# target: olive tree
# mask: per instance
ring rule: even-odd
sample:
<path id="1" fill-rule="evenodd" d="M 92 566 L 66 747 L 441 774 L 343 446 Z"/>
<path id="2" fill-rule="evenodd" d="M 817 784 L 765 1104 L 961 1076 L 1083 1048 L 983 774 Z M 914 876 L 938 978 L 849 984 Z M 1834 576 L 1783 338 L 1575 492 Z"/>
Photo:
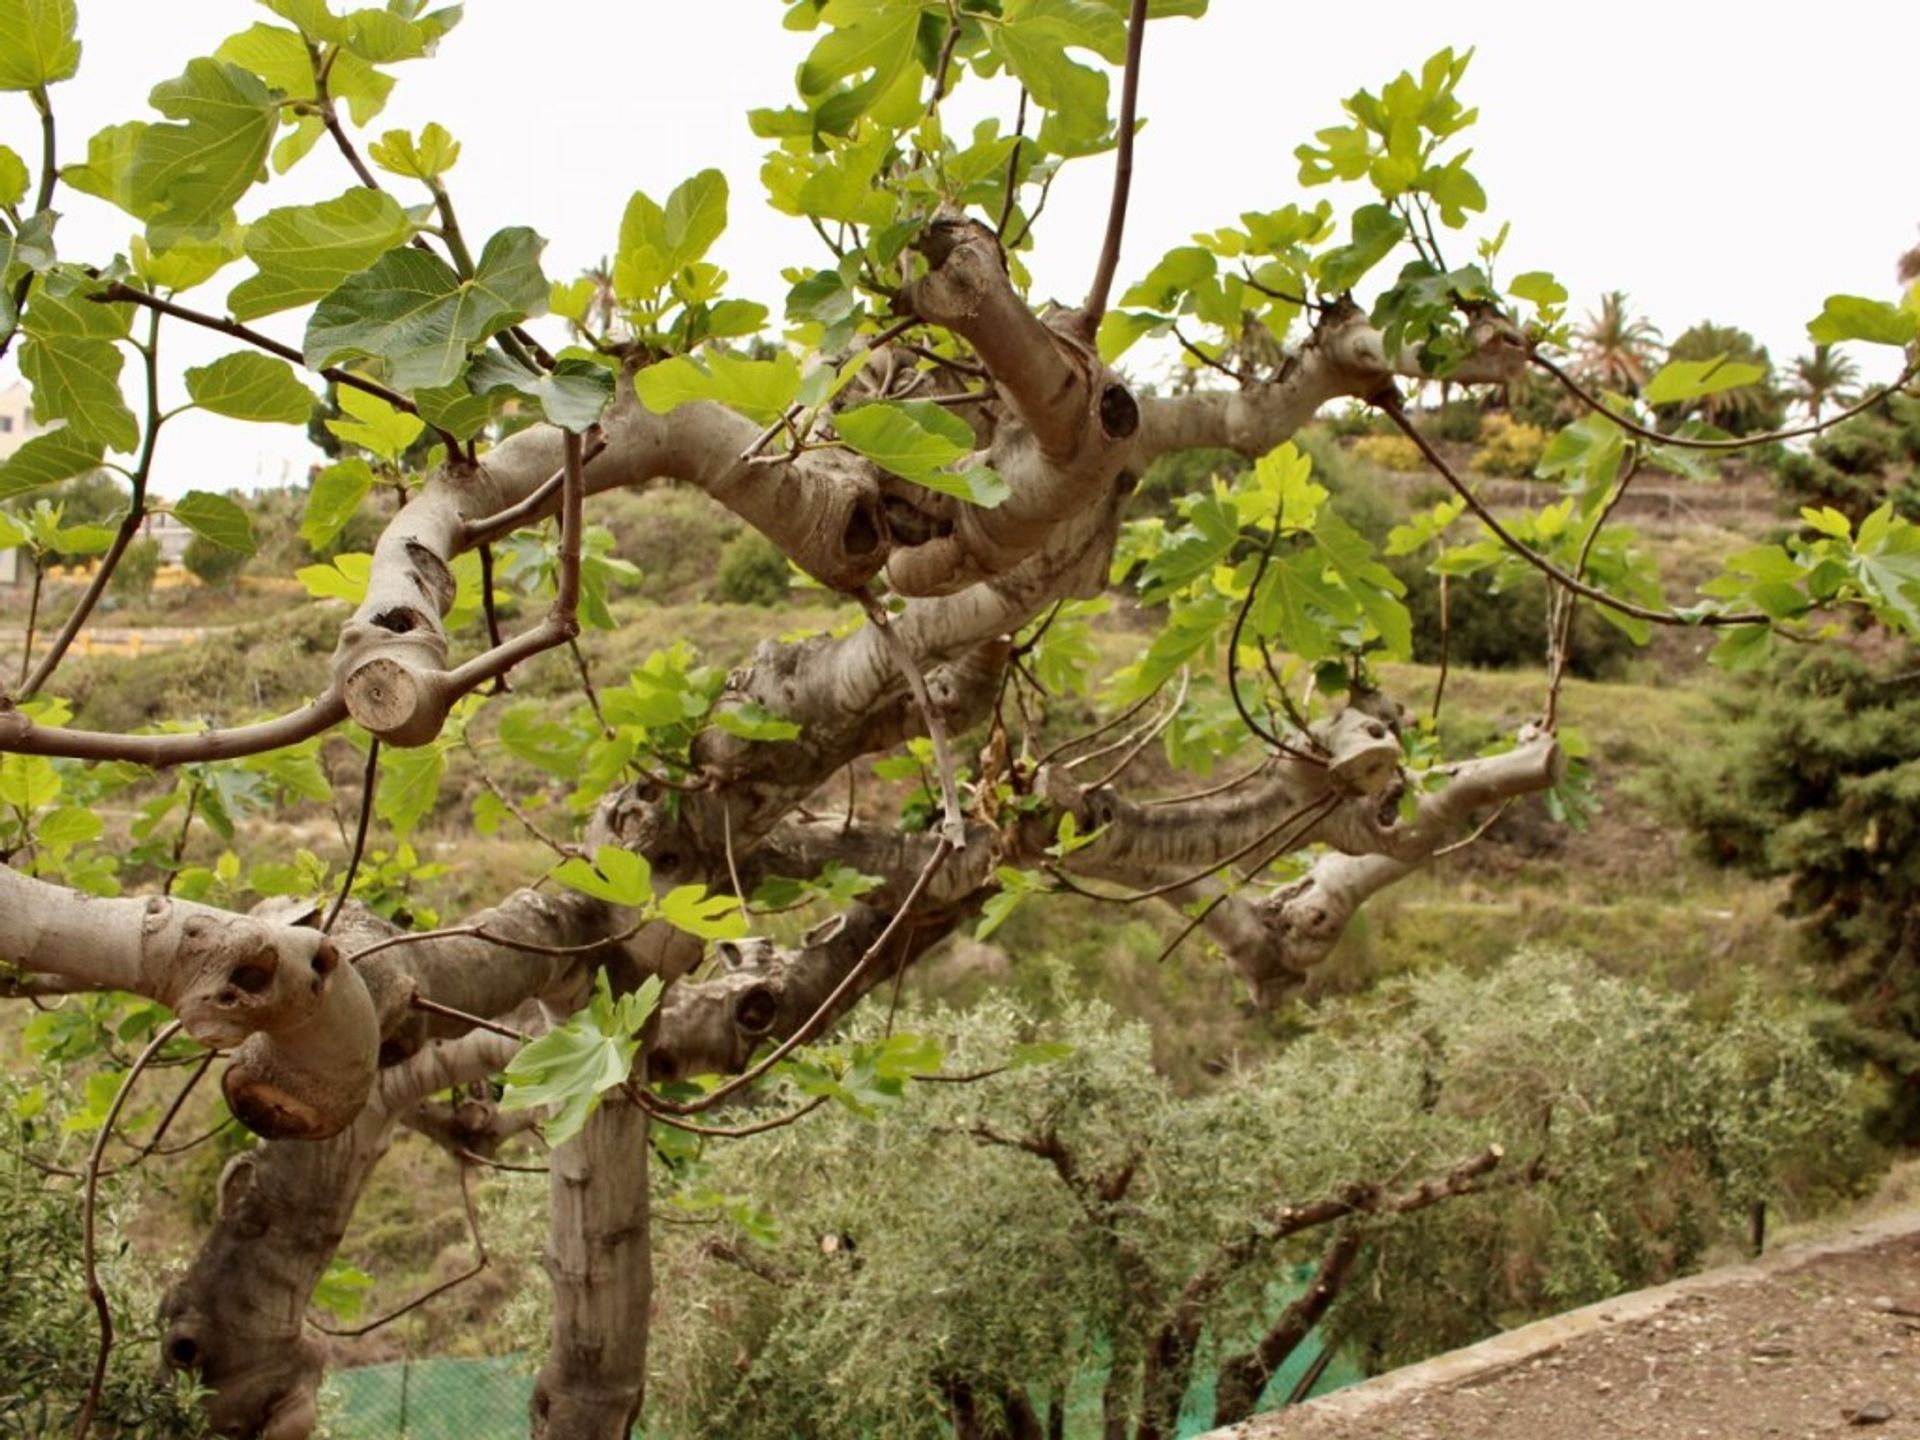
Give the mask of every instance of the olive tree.
<path id="1" fill-rule="evenodd" d="M 733 199 L 713 169 L 609 217 L 609 264 L 570 280 L 525 224 L 470 236 L 459 222 L 453 134 L 371 129 L 402 65 L 429 55 L 460 13 L 411 0 L 341 13 L 322 0 L 282 0 L 151 90 L 152 110 L 60 151 L 58 92 L 80 62 L 72 0 L 0 3 L 0 83 L 39 117 L 39 135 L 0 154 L 1 326 L 48 428 L 0 465 L 0 498 L 109 466 L 129 498 L 96 576 L 0 706 L 0 947 L 11 995 L 130 995 L 148 1040 L 99 1124 L 91 1175 L 125 1096 L 154 1058 L 217 1053 L 225 1103 L 263 1142 L 230 1165 L 198 1257 L 167 1291 L 163 1359 L 203 1382 L 216 1429 L 291 1440 L 312 1429 L 321 1361 L 306 1305 L 397 1125 L 425 1129 L 470 1154 L 541 1106 L 552 1158 L 552 1335 L 533 1404 L 536 1435 L 624 1435 L 640 1408 L 649 1298 L 648 1128 L 728 1130 L 699 1117 L 773 1076 L 832 1100 L 872 1064 L 812 1062 L 800 1048 L 950 933 L 1064 889 L 1175 906 L 1269 1003 L 1324 957 L 1358 909 L 1511 800 L 1566 781 L 1555 700 L 1580 606 L 1642 636 L 1656 624 L 1712 630 L 1721 663 L 1750 664 L 1844 605 L 1905 627 L 1920 622 L 1920 531 L 1892 516 L 1813 515 L 1808 533 L 1742 554 L 1690 602 L 1671 601 L 1613 511 L 1637 470 L 1731 442 L 1655 413 L 1761 378 L 1722 358 L 1669 364 L 1631 401 L 1591 390 L 1566 369 L 1566 291 L 1547 273 L 1499 274 L 1504 231 L 1465 241 L 1488 203 L 1464 150 L 1466 56 L 1447 51 L 1345 105 L 1297 154 L 1299 187 L 1340 195 L 1194 221 L 1196 241 L 1120 274 L 1148 22 L 1194 23 L 1205 0 L 797 0 L 784 23 L 815 35 L 790 106 L 753 111 L 771 210 L 804 220 L 781 324 L 707 260 Z M 153 459 L 171 415 L 156 400 L 162 337 L 189 327 L 230 338 L 232 351 L 183 375 L 191 406 L 243 423 L 308 425 L 326 380 L 343 455 L 314 479 L 302 534 L 322 547 L 377 497 L 406 496 L 372 550 L 303 573 L 312 592 L 349 602 L 323 692 L 268 718 L 123 735 L 78 727 L 54 680 L 147 512 Z M 1548 684 L 1537 719 L 1482 755 L 1444 755 L 1376 684 L 1376 662 L 1410 651 L 1401 581 L 1334 510 L 1290 436 L 1334 403 L 1368 404 L 1405 431 L 1455 494 L 1387 544 L 1456 574 L 1499 569 L 1549 582 Z M 706 492 L 865 618 L 827 634 L 770 636 L 729 674 L 671 639 L 619 685 L 594 684 L 581 633 L 611 621 L 605 591 L 623 564 L 587 519 L 596 495 L 669 482 Z M 450 749 L 478 730 L 572 787 L 552 873 L 436 930 L 410 929 L 373 873 L 373 823 L 405 831 L 431 804 Z M 1537 367 L 1581 407 L 1540 463 L 1565 494 L 1539 513 L 1497 516 L 1427 441 L 1404 401 L 1417 384 L 1504 385 Z M 316 754 L 335 737 L 359 750 L 342 866 L 305 857 L 246 876 L 177 872 L 155 830 L 251 796 L 320 802 L 332 790 Z M 1039 307 L 1026 284 L 1049 185 L 1065 164 L 1112 166 L 1111 216 L 1079 304 Z M 1034 691 L 1086 687 L 1086 612 L 1125 582 L 1159 627 L 1097 697 L 1108 718 L 1043 750 Z M 1251 467 L 1182 496 L 1171 521 L 1128 524 L 1127 498 L 1155 459 L 1202 449 L 1238 452 Z M 841 774 L 878 757 L 925 769 L 927 794 L 896 822 L 832 802 Z M 497 681 L 545 650 L 579 657 L 583 701 L 564 721 L 497 698 Z M 1917 305 L 1836 295 L 1810 327 L 1814 341 L 1913 344 Z M 117 206 L 129 224 L 121 255 L 63 254 L 56 220 L 74 204 Z M 1162 736 L 1173 759 L 1201 772 L 1232 756 L 1229 779 L 1158 797 L 1128 783 L 1131 762 Z M 195 489 L 167 507 L 213 545 L 249 550 L 247 517 L 229 497 Z M 1196 383 L 1156 396 L 1118 367 L 1132 345 L 1154 336 L 1194 358 Z M 285 171 L 333 166 L 340 193 L 313 204 L 263 200 Z M 824 914 L 789 944 L 747 937 L 761 911 L 803 901 Z M 543 595 L 541 614 L 507 633 L 495 565 Z M 136 845 L 103 834 L 98 802 L 123 792 L 142 806 Z M 505 1070 L 504 1112 L 434 1098 Z M 169 874 L 153 892 L 119 894 L 126 855 Z M 527 813 L 507 790 L 477 808 L 487 826 Z M 304 314 L 298 346 L 252 322 Z M 955 94 L 999 117 L 949 124 Z"/>

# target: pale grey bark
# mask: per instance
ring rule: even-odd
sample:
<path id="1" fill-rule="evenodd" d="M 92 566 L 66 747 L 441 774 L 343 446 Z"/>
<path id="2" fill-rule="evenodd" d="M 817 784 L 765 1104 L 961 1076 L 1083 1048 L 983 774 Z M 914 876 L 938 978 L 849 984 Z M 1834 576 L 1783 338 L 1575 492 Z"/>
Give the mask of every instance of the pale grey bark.
<path id="1" fill-rule="evenodd" d="M 556 1148 L 551 1157 L 549 1240 L 545 1260 L 555 1300 L 551 1342 L 532 1397 L 532 1433 L 536 1440 L 625 1440 L 638 1418 L 643 1397 L 652 1278 L 650 1250 L 647 1116 L 617 1092 L 598 1107 L 577 1136 Z"/>
<path id="2" fill-rule="evenodd" d="M 150 997 L 173 1010 L 190 1036 L 211 1048 L 237 1050 L 222 1082 L 235 1113 L 264 1136 L 321 1138 L 350 1124 L 368 1095 L 375 1071 L 378 1030 L 373 1005 L 361 980 L 324 935 L 169 897 L 102 898 L 47 884 L 0 865 L 0 957 L 32 973 L 56 976 L 81 988 L 115 989 Z"/>
<path id="3" fill-rule="evenodd" d="M 386 1066 L 349 1127 L 324 1140 L 270 1140 L 230 1162 L 219 1183 L 219 1212 L 187 1272 L 169 1286 L 161 1308 L 164 1364 L 194 1374 L 209 1390 L 208 1420 L 219 1433 L 275 1440 L 303 1440 L 314 1425 L 325 1350 L 304 1324 L 309 1299 L 346 1230 L 362 1189 L 391 1140 L 394 1125 L 427 1095 L 495 1072 L 512 1056 L 514 1041 L 478 1031 L 458 1040 L 433 1042 L 404 1062 Z"/>

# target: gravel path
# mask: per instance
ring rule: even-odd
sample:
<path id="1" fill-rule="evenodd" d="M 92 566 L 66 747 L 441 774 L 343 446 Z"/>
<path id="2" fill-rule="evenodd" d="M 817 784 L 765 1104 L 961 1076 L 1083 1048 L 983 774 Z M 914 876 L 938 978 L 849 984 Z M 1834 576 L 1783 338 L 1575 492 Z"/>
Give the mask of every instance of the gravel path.
<path id="1" fill-rule="evenodd" d="M 1835 1436 L 1920 1437 L 1920 1214 L 1907 1214 L 1819 1244 L 1782 1251 L 1757 1265 L 1730 1267 L 1552 1319 L 1289 1411 L 1215 1433 L 1213 1440 L 1561 1440 L 1761 1440 Z"/>

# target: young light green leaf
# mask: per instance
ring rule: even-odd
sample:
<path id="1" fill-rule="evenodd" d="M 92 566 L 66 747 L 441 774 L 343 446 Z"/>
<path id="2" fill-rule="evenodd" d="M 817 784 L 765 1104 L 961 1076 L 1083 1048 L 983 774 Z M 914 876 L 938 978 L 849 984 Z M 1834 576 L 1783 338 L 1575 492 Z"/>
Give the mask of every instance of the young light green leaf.
<path id="1" fill-rule="evenodd" d="M 988 508 L 999 504 L 1011 493 L 997 474 L 983 465 L 959 473 L 947 468 L 971 455 L 977 443 L 972 428 L 962 419 L 942 407 L 926 402 L 872 402 L 836 416 L 835 423 L 841 439 L 851 448 L 884 469 L 913 482 Z"/>
<path id="2" fill-rule="evenodd" d="M 360 187 L 334 199 L 306 206 L 272 209 L 248 228 L 244 251 L 258 268 L 258 273 L 242 281 L 228 296 L 229 308 L 238 319 L 246 320 L 321 299 L 349 277 L 369 268 L 382 255 L 407 241 L 414 226 L 391 195 Z"/>
<path id="3" fill-rule="evenodd" d="M 372 487 L 374 478 L 370 467 L 359 457 L 349 457 L 326 468 L 313 481 L 299 534 L 312 549 L 319 550 L 331 543 L 352 517 Z"/>
<path id="4" fill-rule="evenodd" d="M 298 568 L 296 577 L 312 597 L 344 600 L 353 606 L 361 603 L 366 596 L 371 566 L 371 555 L 360 552 L 349 552 L 335 557 L 332 562 Z"/>
<path id="5" fill-rule="evenodd" d="M 680 405 L 701 400 L 716 401 L 761 424 L 771 423 L 785 413 L 798 396 L 801 381 L 799 362 L 791 352 L 782 350 L 766 361 L 754 360 L 713 352 L 706 357 L 706 363 L 687 357 L 675 357 L 640 370 L 635 377 L 635 389 L 643 405 L 655 413 L 668 413 Z"/>
<path id="6" fill-rule="evenodd" d="M 388 131 L 378 140 L 368 145 L 368 154 L 376 165 L 390 173 L 431 183 L 452 169 L 457 162 L 461 148 L 460 143 L 438 123 L 429 122 L 422 130 L 417 141 L 407 130 L 397 129 Z"/>
<path id="7" fill-rule="evenodd" d="M 1141 338 L 1169 326 L 1172 322 L 1168 317 L 1150 313 L 1138 313 L 1115 309 L 1108 311 L 1102 319 L 1096 335 L 1096 345 L 1101 358 L 1110 365 Z"/>
<path id="8" fill-rule="evenodd" d="M 684 885 L 677 887 L 658 899 L 657 910 L 660 917 L 676 928 L 705 940 L 739 939 L 748 933 L 748 922 L 739 900 L 731 895 L 709 894 L 704 885 Z"/>
<path id="9" fill-rule="evenodd" d="M 415 748 L 383 747 L 380 758 L 380 771 L 375 803 L 376 815 L 400 836 L 408 835 L 432 809 L 437 799 L 445 765 L 443 749 L 437 743 Z"/>
<path id="10" fill-rule="evenodd" d="M 577 856 L 564 861 L 549 873 L 552 879 L 597 899 L 621 906 L 634 907 L 647 903 L 653 896 L 650 867 L 644 856 L 618 846 L 604 845 L 598 848 L 591 864 Z"/>
<path id="11" fill-rule="evenodd" d="M 358 1317 L 364 1305 L 366 1294 L 374 1284 L 372 1275 L 336 1258 L 330 1261 L 324 1274 L 314 1288 L 311 1298 L 313 1304 L 328 1311 L 338 1321 L 349 1324 Z"/>
<path id="12" fill-rule="evenodd" d="M 77 72 L 82 47 L 75 38 L 77 16 L 74 0 L 0 0 L 0 91 L 30 91 L 70 78 Z"/>
<path id="13" fill-rule="evenodd" d="M 325 423 L 328 430 L 340 439 L 365 449 L 385 460 L 396 461 L 424 430 L 424 423 L 419 416 L 397 409 L 381 398 L 351 386 L 340 386 L 336 393 L 337 404 L 347 419 L 328 419 Z"/>
<path id="14" fill-rule="evenodd" d="M 1549 272 L 1531 271 L 1515 276 L 1507 285 L 1508 293 L 1518 299 L 1527 300 L 1543 310 L 1562 305 L 1569 298 L 1567 290 Z"/>
<path id="15" fill-rule="evenodd" d="M 519 702 L 502 712 L 497 736 L 505 749 L 518 758 L 556 775 L 569 776 L 578 773 L 585 737 L 560 722 L 547 718 L 542 707 L 532 702 Z"/>
<path id="16" fill-rule="evenodd" d="M 1920 314 L 1885 302 L 1849 295 L 1832 295 L 1825 300 L 1822 313 L 1808 324 L 1808 333 L 1816 344 L 1833 344 L 1848 340 L 1900 346 L 1912 342 L 1920 325 Z"/>
<path id="17" fill-rule="evenodd" d="M 266 423 L 306 424 L 316 403 L 315 395 L 302 384 L 287 361 L 252 351 L 229 354 L 207 366 L 188 368 L 185 373 L 187 390 L 194 403 L 211 412 L 231 418 Z"/>
<path id="18" fill-rule="evenodd" d="M 708 168 L 689 178 L 670 194 L 663 213 L 664 261 L 669 274 L 701 259 L 727 226 L 728 184 L 723 172 Z"/>
<path id="19" fill-rule="evenodd" d="M 23 159 L 10 147 L 0 144 L 0 206 L 10 207 L 17 206 L 25 197 L 29 182 L 29 172 Z"/>
<path id="20" fill-rule="evenodd" d="M 249 555 L 255 553 L 256 545 L 250 519 L 245 510 L 229 497 L 196 490 L 188 492 L 170 507 L 174 516 L 200 536 L 223 548 Z"/>
<path id="21" fill-rule="evenodd" d="M 1674 360 L 1667 363 L 1645 386 L 1641 395 L 1649 404 L 1660 405 L 1681 402 L 1754 384 L 1764 379 L 1768 371 L 1762 365 L 1730 361 L 1726 354 L 1701 361 Z"/>
<path id="22" fill-rule="evenodd" d="M 757 701 L 746 701 L 713 711 L 712 722 L 717 728 L 743 739 L 765 742 L 785 741 L 798 738 L 802 732 L 802 727 L 779 716 Z"/>
<path id="23" fill-rule="evenodd" d="M 1387 206 L 1375 204 L 1361 207 L 1353 215 L 1351 243 L 1322 254 L 1317 264 L 1318 285 L 1323 294 L 1336 295 L 1350 290 L 1398 244 L 1405 231 L 1404 223 Z"/>
<path id="24" fill-rule="evenodd" d="M 563 1024 L 523 1046 L 504 1071 L 506 1087 L 500 1103 L 505 1111 L 553 1106 L 544 1135 L 550 1145 L 560 1145 L 578 1134 L 606 1091 L 627 1081 L 640 1047 L 638 1035 L 658 1005 L 663 986 L 658 976 L 651 976 L 634 992 L 615 1001 L 603 969 L 595 975 L 595 992 L 588 1005 Z"/>

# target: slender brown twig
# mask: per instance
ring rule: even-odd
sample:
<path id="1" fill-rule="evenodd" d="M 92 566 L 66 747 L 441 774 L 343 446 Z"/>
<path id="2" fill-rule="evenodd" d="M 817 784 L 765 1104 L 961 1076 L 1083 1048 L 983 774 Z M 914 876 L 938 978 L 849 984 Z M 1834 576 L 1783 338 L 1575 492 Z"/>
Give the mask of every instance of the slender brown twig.
<path id="1" fill-rule="evenodd" d="M 490 516 L 467 522 L 462 539 L 466 545 L 484 544 L 497 540 L 526 524 L 544 517 L 547 503 L 563 489 L 566 477 L 565 464 L 520 501 Z M 583 450 L 582 465 L 589 464 L 607 448 L 604 436 L 597 430 L 590 433 Z"/>
<path id="2" fill-rule="evenodd" d="M 482 606 L 490 647 L 498 647 L 504 643 L 495 598 L 494 571 L 494 559 L 491 545 L 483 543 L 477 546 L 481 575 Z M 495 677 L 491 693 L 496 694 L 510 693 L 511 689 L 506 675 Z"/>
<path id="3" fill-rule="evenodd" d="M 1716 440 L 1681 436 L 1655 431 L 1608 407 L 1563 368 L 1534 350 L 1529 353 L 1529 360 L 1552 376 L 1578 400 L 1629 432 L 1658 444 L 1709 451 L 1741 450 L 1821 433 L 1862 412 L 1900 391 L 1920 372 L 1920 361 L 1909 363 L 1896 380 L 1872 392 L 1856 403 L 1828 418 L 1802 426 L 1778 430 L 1759 435 Z"/>
<path id="4" fill-rule="evenodd" d="M 937 838 L 933 850 L 898 908 L 876 938 L 809 1017 L 795 1031 L 758 1062 L 697 1100 L 673 1103 L 655 1095 L 648 1103 L 653 1113 L 658 1114 L 663 1108 L 673 1115 L 699 1114 L 755 1083 L 800 1046 L 806 1044 L 899 931 L 938 870 L 954 849 L 944 834 Z"/>
<path id="5" fill-rule="evenodd" d="M 1440 629 L 1439 668 L 1431 704 L 1431 719 L 1437 723 L 1439 718 L 1450 667 L 1450 608 L 1449 577 L 1443 573 L 1439 578 L 1438 593 Z"/>
<path id="6" fill-rule="evenodd" d="M 1068 738 L 1041 755 L 1035 762 L 1036 768 L 1043 767 L 1057 759 L 1069 750 L 1098 739 L 1125 724 L 1154 700 L 1165 685 L 1163 681 L 1118 714 L 1095 729 L 1084 734 Z"/>
<path id="7" fill-rule="evenodd" d="M 504 1172 L 526 1174 L 550 1174 L 550 1167 L 544 1166 L 518 1165 L 486 1157 L 466 1147 L 458 1147 L 456 1153 L 462 1160 L 488 1168 Z"/>
<path id="8" fill-rule="evenodd" d="M 958 796 L 956 778 L 945 725 L 933 703 L 920 667 L 905 642 L 891 626 L 882 603 L 863 590 L 857 597 L 910 690 L 933 745 L 944 811 L 944 835 L 955 849 L 964 845 L 965 823 Z"/>
<path id="9" fill-rule="evenodd" d="M 323 934 L 329 932 L 351 894 L 368 836 L 378 782 L 380 743 L 378 737 L 371 737 L 363 776 L 363 786 L 355 834 L 340 888 L 322 923 Z"/>
<path id="10" fill-rule="evenodd" d="M 1543 724 L 1550 731 L 1556 728 L 1558 703 L 1570 656 L 1576 599 L 1571 592 L 1559 591 L 1561 602 L 1559 613 L 1553 618 L 1552 650 L 1548 696 Z M 1572 572 L 1576 579 L 1584 578 L 1588 564 L 1601 532 L 1623 499 L 1639 468 L 1639 457 L 1636 453 L 1587 531 Z"/>
<path id="11" fill-rule="evenodd" d="M 166 418 L 160 407 L 158 388 L 158 337 L 161 314 L 151 312 L 146 342 L 135 346 L 143 358 L 146 422 L 141 449 L 130 477 L 129 509 L 84 593 L 55 636 L 39 664 L 22 682 L 16 698 L 27 698 L 36 694 L 61 664 L 69 648 L 94 611 L 120 561 L 146 517 L 145 495 L 159 433 Z"/>
<path id="12" fill-rule="evenodd" d="M 98 1405 L 113 1341 L 113 1328 L 109 1303 L 98 1275 L 96 1249 L 96 1217 L 99 1172 L 104 1149 L 127 1099 L 142 1072 L 164 1046 L 183 1026 L 176 1018 L 161 1027 L 133 1063 L 117 1091 L 92 1146 L 87 1167 L 83 1199 L 83 1264 L 88 1295 L 97 1313 L 100 1326 L 100 1338 L 88 1391 L 75 1428 L 75 1440 L 86 1440 Z"/>
<path id="13" fill-rule="evenodd" d="M 1018 165 L 1024 142 L 1024 134 L 1029 96 L 1023 85 L 1019 94 L 1012 148 L 1009 155 L 1004 197 L 995 228 L 996 239 L 1003 241 L 1018 192 Z"/>
<path id="14" fill-rule="evenodd" d="M 409 998 L 409 1007 L 426 1013 L 455 1020 L 483 1030 L 525 1043 L 532 1039 L 526 1032 L 432 1001 L 416 993 Z M 428 937 L 411 936 L 406 938 L 411 939 Z"/>
<path id="15" fill-rule="evenodd" d="M 404 1304 L 373 1321 L 354 1328 L 334 1328 L 308 1316 L 307 1323 L 328 1336 L 339 1338 L 356 1338 L 373 1332 L 399 1319 L 478 1275 L 488 1267 L 490 1258 L 480 1230 L 471 1194 L 468 1165 L 461 1163 L 458 1168 L 463 1207 L 475 1253 L 475 1261 L 469 1269 L 423 1292 Z"/>
<path id="16" fill-rule="evenodd" d="M 768 1120 L 735 1127 L 725 1127 L 694 1124 L 662 1112 L 656 1108 L 644 1087 L 628 1081 L 628 1093 L 655 1121 L 671 1128 L 704 1137 L 719 1138 L 744 1138 L 773 1131 L 791 1125 L 822 1107 L 829 1097 L 820 1095 L 798 1109 Z"/>
<path id="17" fill-rule="evenodd" d="M 483 925 L 461 925 L 436 930 L 396 934 L 372 943 L 348 957 L 348 963 L 354 963 L 386 950 L 418 943 L 428 943 L 456 939 L 472 939 L 510 949 L 560 958 L 591 955 L 631 938 L 651 921 L 644 915 L 620 932 L 577 944 L 557 945 L 520 939 L 489 930 Z M 416 999 L 417 1007 L 484 1025 L 488 1023 L 461 1012 L 434 1007 L 433 1003 Z M 518 1036 L 519 1032 L 488 1026 L 498 1033 Z"/>
<path id="18" fill-rule="evenodd" d="M 115 281 L 108 284 L 101 294 L 93 298 L 102 303 L 132 303 L 245 342 L 291 363 L 307 368 L 303 352 L 234 320 L 194 310 L 122 282 Z M 377 397 L 396 409 L 411 413 L 417 412 L 413 400 L 378 382 L 339 367 L 323 367 L 316 372 L 339 385 L 345 385 Z"/>
<path id="19" fill-rule="evenodd" d="M 514 819 L 535 839 L 552 851 L 563 860 L 575 857 L 583 853 L 580 847 L 566 844 L 551 836 L 530 817 L 526 812 L 491 776 L 482 765 L 476 765 L 476 772 L 482 784 Z"/>
<path id="20" fill-rule="evenodd" d="M 1389 416 L 1497 539 L 1518 557 L 1562 587 L 1623 614 L 1661 625 L 1708 628 L 1771 623 L 1771 618 L 1762 612 L 1720 612 L 1689 616 L 1639 605 L 1580 581 L 1545 556 L 1518 540 L 1410 421 L 1397 396 L 1389 390 L 1376 397 L 1373 403 Z"/>
<path id="21" fill-rule="evenodd" d="M 1241 604 L 1231 633 L 1227 653 L 1227 675 L 1229 695 L 1243 722 L 1249 730 L 1280 753 L 1309 764 L 1325 765 L 1325 761 L 1318 755 L 1289 743 L 1258 722 L 1248 709 L 1239 691 L 1237 674 L 1240 640 L 1266 572 L 1270 565 L 1281 530 L 1281 512 L 1276 510 L 1267 538 L 1246 595 Z M 1286 698 L 1286 689 L 1268 664 L 1270 677 L 1275 679 L 1282 696 Z M 1315 743 L 1310 732 L 1303 724 L 1300 729 L 1311 745 Z M 1290 715 L 1294 713 L 1288 696 L 1284 701 Z"/>
<path id="22" fill-rule="evenodd" d="M 1119 260 L 1132 180 L 1134 138 L 1143 43 L 1149 0 L 1132 0 L 1127 35 L 1127 45 L 1118 128 L 1115 175 L 1107 226 L 1099 261 L 1083 310 L 1083 322 L 1089 333 L 1096 329 L 1105 311 Z"/>
<path id="23" fill-rule="evenodd" d="M 1189 687 L 1187 671 L 1183 668 L 1179 690 L 1165 712 L 1143 730 L 1123 752 L 1120 759 L 1097 778 L 1086 783 L 1084 788 L 1089 791 L 1097 790 L 1111 783 L 1132 764 L 1150 743 L 1163 733 L 1184 706 Z M 1095 757 L 1090 754 L 1071 763 L 1075 766 Z"/>
<path id="24" fill-rule="evenodd" d="M 576 639 L 568 641 L 568 648 L 574 661 L 584 695 L 595 718 L 604 736 L 609 739 L 614 738 L 615 730 L 608 722 L 602 709 L 587 658 Z"/>

